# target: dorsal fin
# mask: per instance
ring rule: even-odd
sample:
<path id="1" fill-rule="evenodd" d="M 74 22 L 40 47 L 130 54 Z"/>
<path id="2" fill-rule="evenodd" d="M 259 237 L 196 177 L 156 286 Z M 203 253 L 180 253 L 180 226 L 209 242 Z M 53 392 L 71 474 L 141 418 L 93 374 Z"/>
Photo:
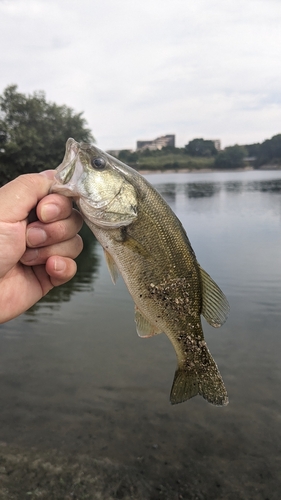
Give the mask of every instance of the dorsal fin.
<path id="1" fill-rule="evenodd" d="M 221 290 L 204 269 L 199 266 L 201 276 L 202 286 L 202 309 L 201 313 L 209 324 L 214 327 L 220 327 L 226 320 L 230 309 L 229 304 L 225 296 Z"/>

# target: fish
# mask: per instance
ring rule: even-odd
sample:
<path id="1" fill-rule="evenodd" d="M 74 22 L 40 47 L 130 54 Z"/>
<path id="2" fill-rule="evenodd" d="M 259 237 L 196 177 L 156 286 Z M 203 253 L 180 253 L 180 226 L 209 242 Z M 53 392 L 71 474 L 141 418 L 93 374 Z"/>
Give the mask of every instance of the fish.
<path id="1" fill-rule="evenodd" d="M 177 359 L 177 366 L 170 394 L 170 403 L 175 404 L 183 402 L 197 395 L 201 396 L 210 403 L 219 406 L 228 405 L 228 396 L 222 377 L 205 341 L 201 321 L 201 314 L 210 325 L 216 328 L 221 326 L 227 318 L 229 310 L 229 304 L 223 292 L 198 262 L 183 225 L 166 202 L 154 187 L 139 173 L 134 169 L 93 145 L 68 138 L 63 162 L 58 166 L 51 191 L 73 198 L 84 220 L 103 248 L 107 265 L 114 284 L 120 273 L 135 304 L 135 320 L 137 333 L 143 339 L 165 332 L 174 347 Z"/>

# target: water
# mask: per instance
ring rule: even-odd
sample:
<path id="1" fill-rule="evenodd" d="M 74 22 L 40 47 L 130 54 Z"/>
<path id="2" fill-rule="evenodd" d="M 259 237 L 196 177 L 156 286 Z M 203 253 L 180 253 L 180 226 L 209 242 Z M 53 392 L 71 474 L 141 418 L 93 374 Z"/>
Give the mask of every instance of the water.
<path id="1" fill-rule="evenodd" d="M 71 283 L 54 291 L 30 311 L 0 328 L 0 439 L 4 450 L 14 449 L 17 457 L 36 452 L 41 459 L 48 452 L 48 460 L 55 463 L 58 451 L 69 460 L 73 453 L 111 463 L 120 471 L 120 482 L 124 481 L 124 467 L 130 467 L 135 491 L 130 493 L 128 483 L 123 493 L 116 487 L 108 498 L 231 499 L 280 499 L 281 413 L 280 393 L 281 371 L 280 357 L 281 349 L 281 172 L 252 172 L 193 174 L 153 174 L 146 176 L 159 190 L 183 223 L 199 261 L 225 292 L 231 305 L 229 320 L 221 329 L 214 330 L 204 322 L 203 327 L 208 345 L 220 369 L 229 393 L 230 403 L 226 408 L 215 408 L 198 397 L 175 407 L 169 405 L 169 394 L 175 368 L 175 356 L 173 348 L 165 335 L 149 339 L 140 339 L 136 336 L 132 301 L 121 279 L 114 288 L 111 282 L 99 244 L 87 233 L 85 251 L 79 261 L 79 272 Z"/>

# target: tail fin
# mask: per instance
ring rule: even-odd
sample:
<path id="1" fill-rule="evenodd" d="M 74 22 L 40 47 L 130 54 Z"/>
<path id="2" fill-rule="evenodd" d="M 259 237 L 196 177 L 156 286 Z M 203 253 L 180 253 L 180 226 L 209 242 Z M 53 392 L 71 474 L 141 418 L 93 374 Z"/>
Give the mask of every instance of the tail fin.
<path id="1" fill-rule="evenodd" d="M 215 405 L 223 406 L 228 404 L 227 392 L 217 366 L 206 346 L 202 347 L 202 355 L 201 360 L 196 360 L 193 367 L 186 365 L 181 366 L 176 370 L 170 396 L 171 405 L 183 402 L 199 394 L 200 395 L 209 402 Z"/>

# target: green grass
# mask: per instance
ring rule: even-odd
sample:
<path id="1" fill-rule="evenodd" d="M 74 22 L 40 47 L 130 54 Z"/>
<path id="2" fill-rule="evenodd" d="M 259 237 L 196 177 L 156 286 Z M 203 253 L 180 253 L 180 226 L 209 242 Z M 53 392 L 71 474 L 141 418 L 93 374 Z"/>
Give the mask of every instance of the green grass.
<path id="1" fill-rule="evenodd" d="M 174 170 L 187 169 L 201 169 L 212 168 L 214 163 L 214 158 L 191 157 L 183 153 L 168 153 L 160 155 L 154 156 L 150 156 L 140 155 L 138 160 L 136 164 L 131 166 L 139 170 L 166 170 L 170 169 Z"/>

